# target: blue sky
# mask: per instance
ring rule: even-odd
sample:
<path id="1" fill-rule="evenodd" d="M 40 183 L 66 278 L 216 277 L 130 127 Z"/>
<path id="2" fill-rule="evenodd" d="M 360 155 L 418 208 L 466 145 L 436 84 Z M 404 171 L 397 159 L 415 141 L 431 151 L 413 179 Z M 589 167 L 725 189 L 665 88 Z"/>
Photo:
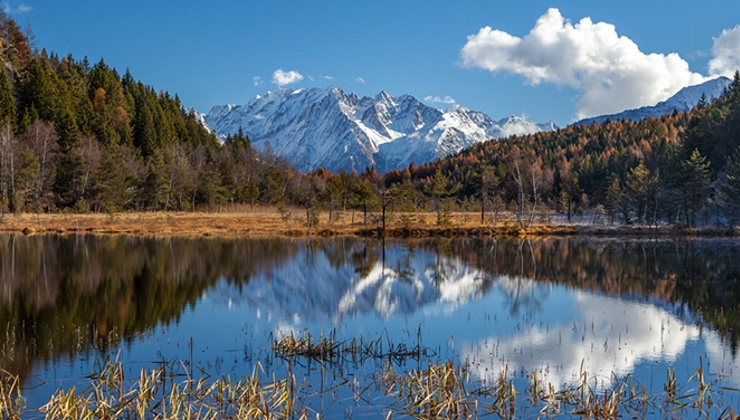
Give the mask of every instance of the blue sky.
<path id="1" fill-rule="evenodd" d="M 676 0 L 600 2 L 592 1 L 395 1 L 377 0 L 372 2 L 287 0 L 279 2 L 229 1 L 193 1 L 25 0 L 1 2 L 7 12 L 23 26 L 30 24 L 39 46 L 58 54 L 104 61 L 122 72 L 128 68 L 137 79 L 160 90 L 179 95 L 184 105 L 206 113 L 213 105 L 246 103 L 254 96 L 274 89 L 337 85 L 348 92 L 373 96 L 383 89 L 393 95 L 410 94 L 442 109 L 452 101 L 498 118 L 522 114 L 537 122 L 552 120 L 563 126 L 579 117 L 615 111 L 660 101 L 682 87 L 718 74 L 730 74 L 740 61 L 740 2 L 721 0 L 706 2 Z"/>

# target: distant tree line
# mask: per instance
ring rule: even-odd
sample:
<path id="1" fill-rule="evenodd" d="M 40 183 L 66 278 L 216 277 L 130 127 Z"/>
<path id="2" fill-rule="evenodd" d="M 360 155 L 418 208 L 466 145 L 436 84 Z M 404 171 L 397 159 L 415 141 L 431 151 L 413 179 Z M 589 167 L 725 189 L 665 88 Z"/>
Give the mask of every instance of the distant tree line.
<path id="1" fill-rule="evenodd" d="M 422 210 L 436 212 L 438 225 L 449 224 L 451 211 L 479 211 L 481 221 L 496 225 L 502 212 L 512 212 L 523 228 L 555 210 L 571 221 L 575 217 L 601 223 L 687 223 L 740 223 L 740 74 L 722 97 L 710 103 L 704 100 L 692 111 L 634 122 L 618 121 L 582 126 L 570 126 L 556 131 L 486 142 L 439 161 L 380 174 L 370 167 L 361 173 L 331 173 L 321 168 L 304 175 L 270 150 L 260 151 L 252 147 L 247 134 L 241 131 L 221 141 L 204 127 L 195 111 L 184 109 L 178 97 L 137 82 L 127 70 L 122 76 L 102 60 L 94 64 L 37 50 L 30 35 L 23 32 L 13 20 L 0 12 L 0 155 L 0 217 L 7 212 L 213 211 L 235 204 L 273 204 L 288 220 L 297 206 L 309 228 L 317 222 L 319 212 L 328 212 L 329 220 L 368 220 L 372 212 L 380 225 L 392 214 L 404 223 L 413 224 Z"/>

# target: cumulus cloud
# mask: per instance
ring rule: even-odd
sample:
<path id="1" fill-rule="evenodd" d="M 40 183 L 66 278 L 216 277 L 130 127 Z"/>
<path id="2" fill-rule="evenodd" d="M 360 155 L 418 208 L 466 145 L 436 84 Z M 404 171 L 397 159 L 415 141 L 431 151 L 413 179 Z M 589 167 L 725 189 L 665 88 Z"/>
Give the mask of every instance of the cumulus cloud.
<path id="1" fill-rule="evenodd" d="M 429 95 L 431 96 L 427 96 L 423 99 L 427 102 L 436 103 L 450 104 L 454 104 L 456 103 L 455 99 L 448 95 L 447 95 L 443 97 L 437 96 L 433 96 Z"/>
<path id="2" fill-rule="evenodd" d="M 723 30 L 719 37 L 713 39 L 712 53 L 714 58 L 709 61 L 709 73 L 716 76 L 723 75 L 731 78 L 740 67 L 740 24 L 732 29 Z"/>
<path id="3" fill-rule="evenodd" d="M 261 86 L 263 83 L 263 81 L 261 77 L 259 76 L 255 76 L 252 78 L 254 86 Z"/>
<path id="4" fill-rule="evenodd" d="M 305 77 L 298 72 L 294 70 L 287 71 L 287 72 L 282 69 L 278 69 L 273 73 L 272 82 L 273 83 L 281 87 L 290 84 L 300 82 Z"/>
<path id="5" fill-rule="evenodd" d="M 676 53 L 666 54 L 644 54 L 632 40 L 618 34 L 614 25 L 603 22 L 594 22 L 587 17 L 574 24 L 563 17 L 558 9 L 552 8 L 537 20 L 532 31 L 520 38 L 500 30 L 484 27 L 476 34 L 469 36 L 465 45 L 460 52 L 463 66 L 486 69 L 494 73 L 505 73 L 519 75 L 532 85 L 545 82 L 572 87 L 581 93 L 577 105 L 577 118 L 611 113 L 646 105 L 652 105 L 671 96 L 683 87 L 703 82 L 705 78 L 700 74 L 691 72 L 687 62 Z"/>

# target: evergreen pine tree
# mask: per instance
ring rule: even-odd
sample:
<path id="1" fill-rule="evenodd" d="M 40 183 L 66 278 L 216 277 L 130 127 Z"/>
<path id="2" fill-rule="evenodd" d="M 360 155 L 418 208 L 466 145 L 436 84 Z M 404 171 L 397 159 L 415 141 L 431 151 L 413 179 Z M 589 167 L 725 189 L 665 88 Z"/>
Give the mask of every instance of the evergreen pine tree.
<path id="1" fill-rule="evenodd" d="M 608 179 L 608 187 L 606 195 L 606 202 L 605 202 L 607 213 L 612 222 L 616 216 L 622 216 L 624 222 L 627 223 L 629 214 L 624 205 L 624 194 L 622 190 L 620 177 L 615 173 L 611 173 Z"/>
<path id="2" fill-rule="evenodd" d="M 15 124 L 16 122 L 16 111 L 15 100 L 13 96 L 10 80 L 3 66 L 0 66 L 0 121 Z"/>
<path id="3" fill-rule="evenodd" d="M 155 126 L 153 112 L 144 97 L 140 96 L 136 98 L 136 109 L 134 121 L 133 138 L 134 144 L 140 151 L 142 155 L 146 157 L 151 155 L 157 147 L 157 132 Z"/>
<path id="4" fill-rule="evenodd" d="M 53 121 L 59 108 L 59 99 L 58 84 L 56 80 L 56 76 L 50 67 L 48 62 L 41 57 L 37 57 L 32 60 L 30 64 L 26 67 L 21 78 L 18 98 L 19 100 L 18 107 L 25 112 L 33 106 L 41 119 L 47 121 Z"/>
<path id="5" fill-rule="evenodd" d="M 637 166 L 629 170 L 625 183 L 627 198 L 630 208 L 634 211 L 638 218 L 639 222 L 644 222 L 647 218 L 647 211 L 649 203 L 649 197 L 657 182 L 657 177 L 651 176 L 650 172 L 642 160 Z"/>
<path id="6" fill-rule="evenodd" d="M 146 207 L 152 210 L 165 210 L 169 207 L 170 195 L 170 185 L 167 168 L 161 151 L 156 151 L 149 159 L 147 166 L 147 173 L 141 189 Z"/>
<path id="7" fill-rule="evenodd" d="M 689 158 L 682 163 L 681 168 L 682 187 L 686 222 L 691 226 L 696 225 L 698 213 L 703 210 L 709 198 L 710 186 L 709 168 L 710 164 L 707 160 L 698 150 L 694 150 Z"/>
<path id="8" fill-rule="evenodd" d="M 124 146 L 112 145 L 103 148 L 102 153 L 102 163 L 96 176 L 95 191 L 96 209 L 110 213 L 121 211 L 125 210 L 133 200 L 133 185 L 136 179 L 137 179 L 130 166 L 126 164 L 127 158 L 125 153 L 129 150 Z"/>
<path id="9" fill-rule="evenodd" d="M 428 184 L 425 185 L 424 190 L 432 199 L 433 210 L 435 210 L 437 214 L 437 224 L 440 225 L 446 224 L 447 220 L 443 204 L 443 198 L 448 197 L 456 193 L 457 188 L 448 188 L 449 178 L 438 168 Z"/>
<path id="10" fill-rule="evenodd" d="M 207 205 L 208 211 L 212 212 L 225 203 L 227 192 L 222 185 L 218 171 L 209 169 L 199 172 L 197 179 L 198 185 L 197 190 L 199 202 Z"/>
<path id="11" fill-rule="evenodd" d="M 93 117 L 92 103 L 87 93 L 87 81 L 82 69 L 79 65 L 75 64 L 72 57 L 69 56 L 57 66 L 57 89 L 59 93 L 60 109 L 69 106 L 75 117 L 75 121 L 81 134 L 88 134 L 92 133 Z"/>
<path id="12" fill-rule="evenodd" d="M 55 128 L 59 138 L 58 143 L 60 156 L 53 190 L 55 194 L 58 207 L 62 208 L 76 205 L 81 193 L 81 179 L 83 175 L 83 160 L 79 145 L 80 137 L 73 114 L 69 109 L 64 109 L 59 115 L 55 123 Z"/>
<path id="13" fill-rule="evenodd" d="M 740 146 L 738 146 L 728 161 L 725 167 L 725 179 L 720 185 L 721 205 L 728 220 L 732 225 L 736 225 L 740 224 Z"/>

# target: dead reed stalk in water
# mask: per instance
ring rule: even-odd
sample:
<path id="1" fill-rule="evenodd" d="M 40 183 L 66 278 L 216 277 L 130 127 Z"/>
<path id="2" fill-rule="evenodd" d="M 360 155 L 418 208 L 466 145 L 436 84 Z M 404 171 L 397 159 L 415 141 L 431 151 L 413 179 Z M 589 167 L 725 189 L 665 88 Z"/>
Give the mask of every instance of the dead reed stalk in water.
<path id="1" fill-rule="evenodd" d="M 4 419 L 20 419 L 24 408 L 25 408 L 25 400 L 21 394 L 19 376 L 3 370 L 0 373 L 0 417 Z"/>
<path id="2" fill-rule="evenodd" d="M 622 377 L 612 373 L 608 385 L 601 385 L 583 370 L 574 383 L 556 385 L 544 383 L 537 372 L 532 373 L 523 398 L 515 386 L 515 376 L 505 364 L 490 385 L 481 387 L 471 380 L 467 365 L 460 366 L 451 361 L 427 361 L 426 368 L 397 372 L 394 357 L 382 357 L 382 366 L 369 377 L 369 384 L 362 384 L 362 376 L 352 376 L 351 382 L 340 375 L 342 367 L 333 363 L 346 362 L 345 354 L 361 359 L 363 354 L 387 354 L 402 347 L 383 344 L 381 340 L 336 342 L 335 335 L 320 338 L 288 336 L 273 343 L 276 353 L 322 360 L 322 371 L 341 379 L 341 383 L 316 392 L 309 382 L 299 382 L 293 372 L 294 361 L 286 356 L 284 374 L 267 374 L 258 361 L 251 373 L 234 380 L 229 376 L 212 379 L 190 361 L 161 362 L 155 369 L 142 369 L 137 377 L 127 382 L 118 356 L 95 363 L 95 370 L 87 379 L 66 389 L 57 390 L 40 409 L 26 411 L 18 377 L 0 371 L 0 418 L 19 419 L 29 414 L 42 414 L 47 419 L 234 419 L 249 418 L 284 419 L 307 418 L 308 414 L 322 414 L 311 410 L 312 398 L 335 393 L 349 385 L 354 405 L 369 404 L 368 408 L 389 417 L 395 414 L 417 418 L 472 418 L 493 416 L 504 418 L 565 415 L 605 419 L 618 417 L 642 418 L 655 416 L 720 418 L 738 420 L 731 406 L 719 413 L 714 401 L 714 390 L 740 392 L 707 380 L 702 364 L 683 387 L 679 386 L 674 370 L 669 369 L 663 392 L 651 395 L 645 386 L 629 375 Z M 374 384 L 380 398 L 363 396 Z M 685 394 L 683 388 L 692 390 Z"/>

